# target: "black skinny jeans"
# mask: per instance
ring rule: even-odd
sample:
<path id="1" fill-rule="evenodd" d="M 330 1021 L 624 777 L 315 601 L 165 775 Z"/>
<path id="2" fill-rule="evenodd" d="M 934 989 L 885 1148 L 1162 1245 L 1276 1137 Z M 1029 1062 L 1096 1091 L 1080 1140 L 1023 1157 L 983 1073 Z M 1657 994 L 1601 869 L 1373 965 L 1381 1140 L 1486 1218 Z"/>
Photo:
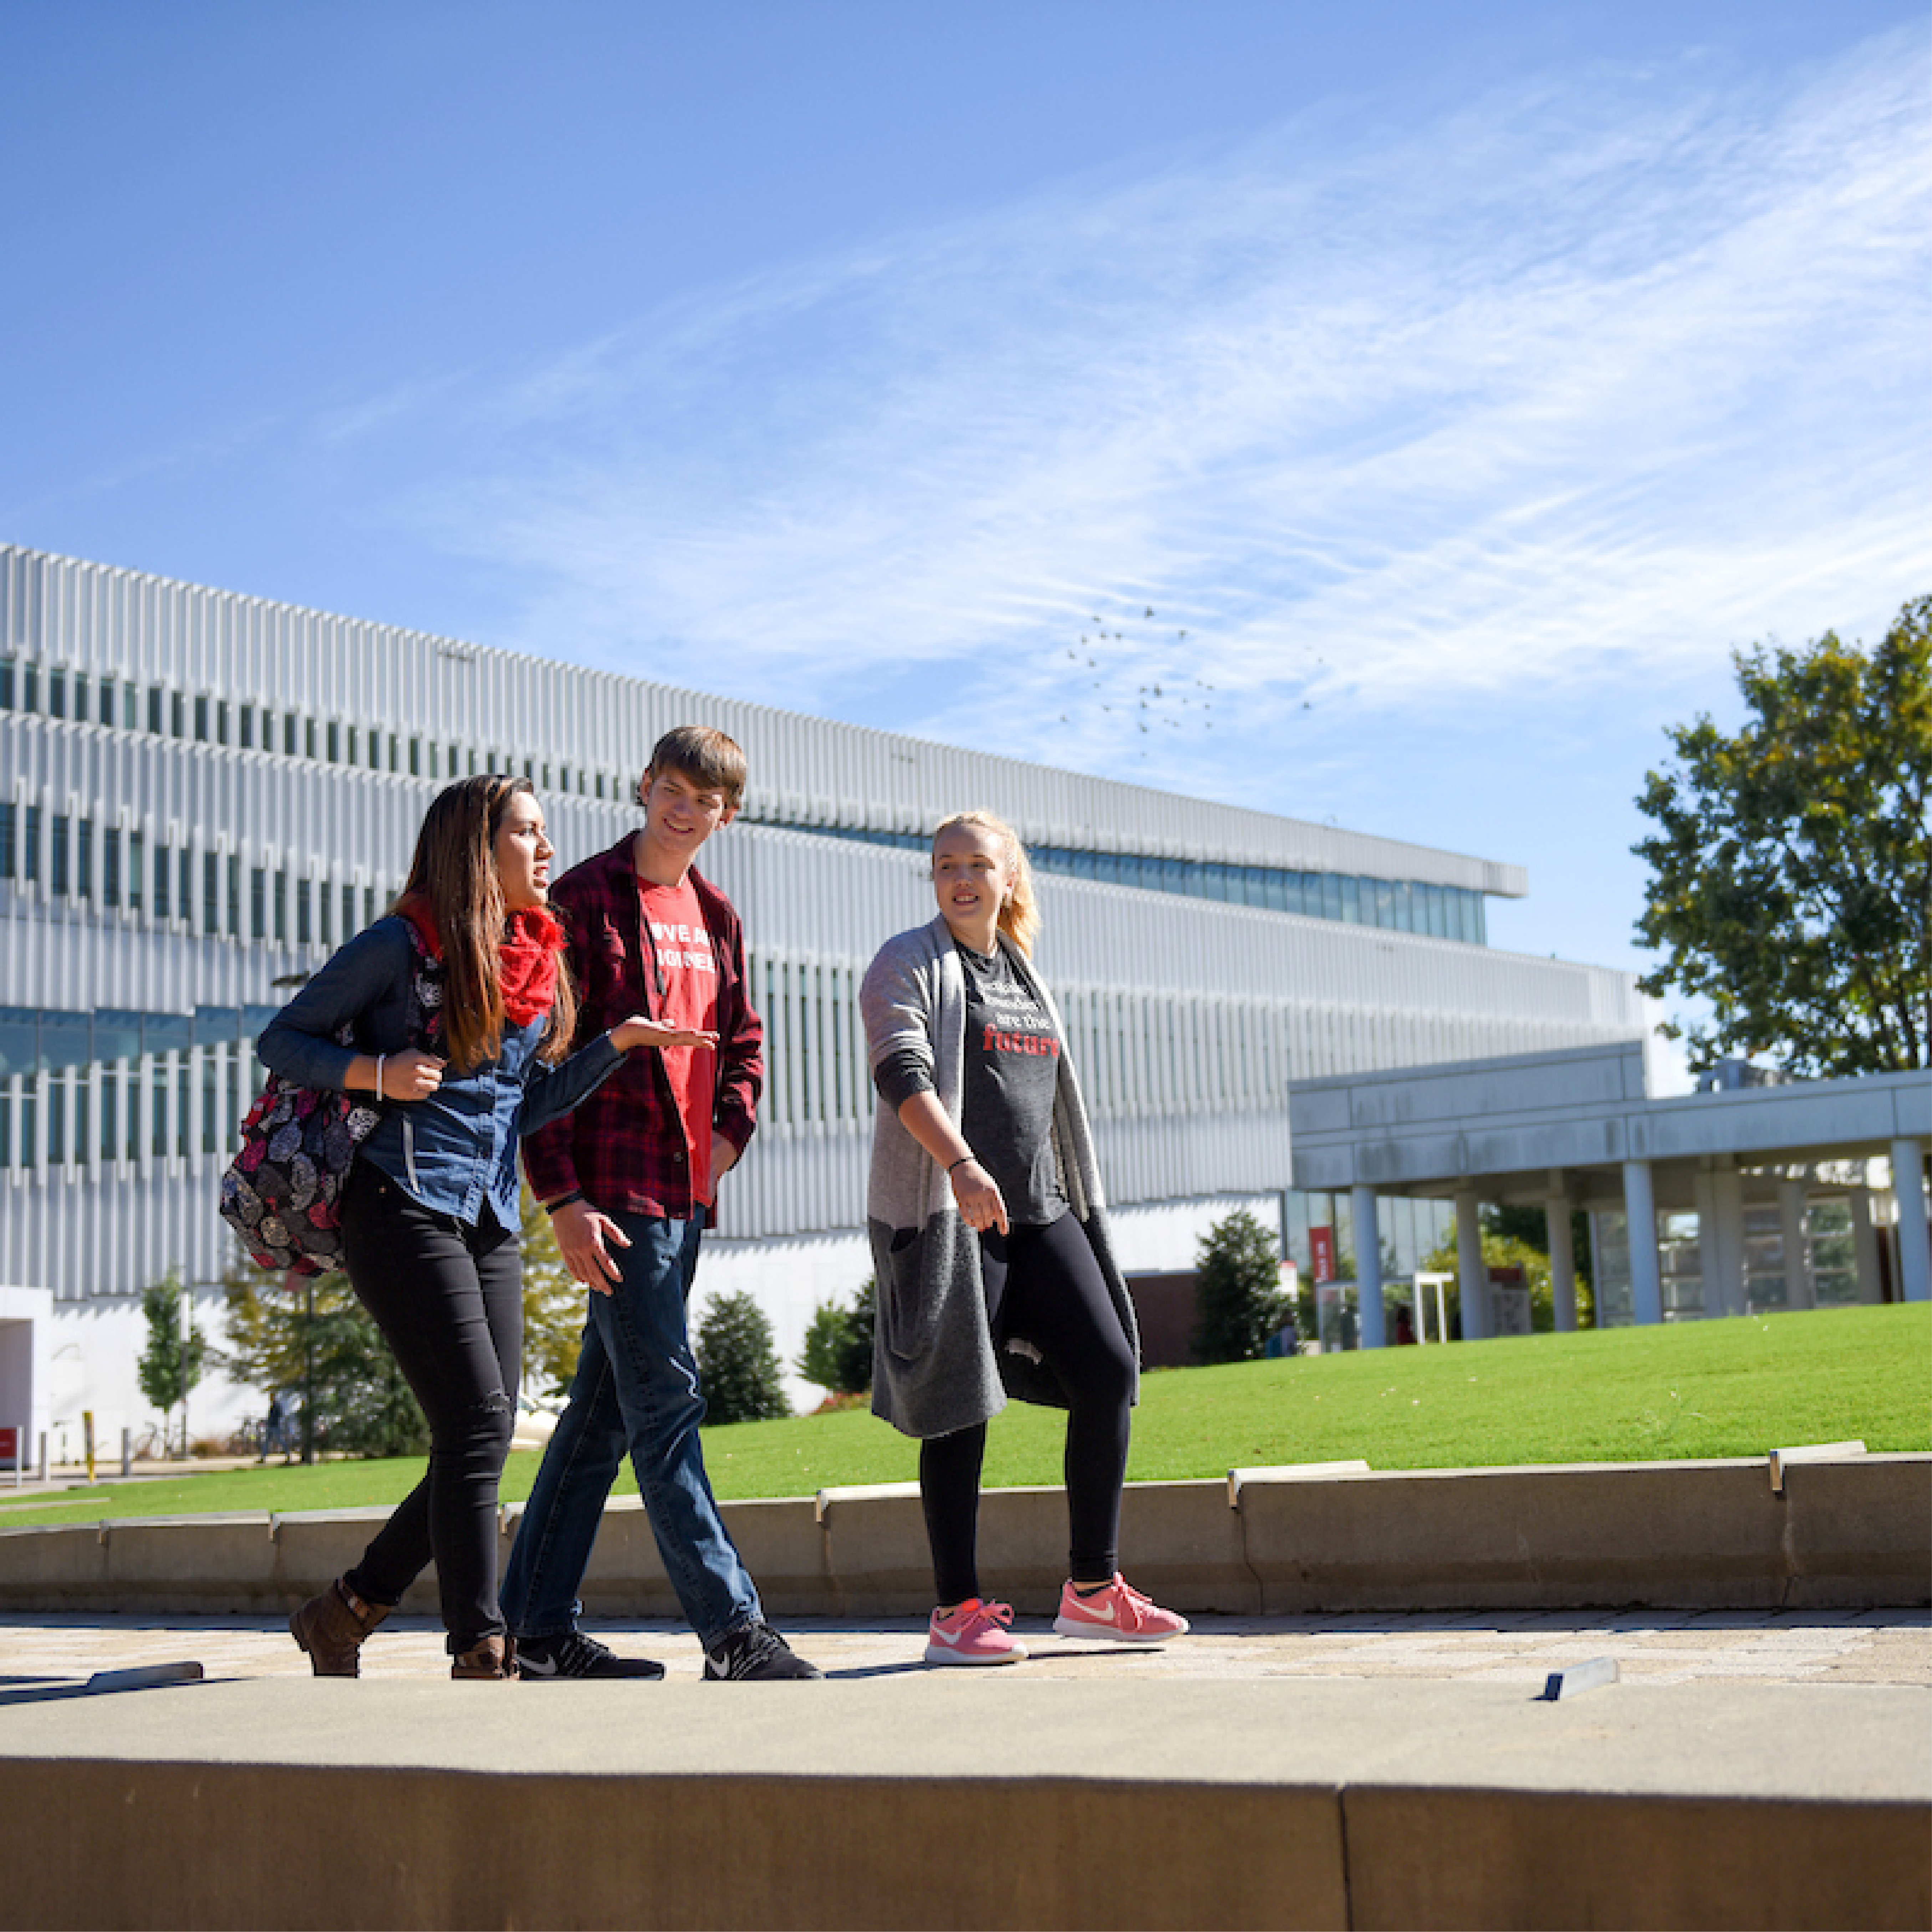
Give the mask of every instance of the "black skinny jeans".
<path id="1" fill-rule="evenodd" d="M 393 1606 L 434 1558 L 449 1651 L 458 1654 L 506 1629 L 498 1598 L 498 1487 L 514 1427 L 522 1340 L 521 1262 L 516 1234 L 498 1228 L 486 1208 L 483 1224 L 473 1227 L 420 1204 L 374 1166 L 361 1162 L 344 1196 L 342 1242 L 348 1275 L 356 1293 L 382 1330 L 430 1426 L 431 1448 L 427 1474 L 376 1534 L 346 1581 L 368 1602 Z"/>
<path id="2" fill-rule="evenodd" d="M 1006 1238 L 991 1231 L 982 1235 L 982 1262 L 990 1307 L 997 1309 L 995 1345 L 1016 1336 L 1031 1343 L 1054 1371 L 1070 1400 L 1064 1467 L 1070 1514 L 1070 1576 L 1082 1582 L 1108 1579 L 1117 1571 L 1119 1514 L 1130 1439 L 1135 1357 L 1102 1274 L 1078 1220 L 1070 1212 L 1046 1226 L 1015 1224 Z M 986 1429 L 985 1424 L 921 1443 L 920 1479 L 939 1604 L 952 1604 L 980 1594 L 976 1571 L 976 1519 Z"/>

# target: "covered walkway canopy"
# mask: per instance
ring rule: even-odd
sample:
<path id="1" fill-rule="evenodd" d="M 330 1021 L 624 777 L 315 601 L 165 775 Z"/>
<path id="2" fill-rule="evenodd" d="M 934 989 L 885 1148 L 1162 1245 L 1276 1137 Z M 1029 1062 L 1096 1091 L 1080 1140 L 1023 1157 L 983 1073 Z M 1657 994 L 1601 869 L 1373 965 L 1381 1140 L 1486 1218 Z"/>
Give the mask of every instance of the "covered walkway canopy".
<path id="1" fill-rule="evenodd" d="M 1362 1343 L 1375 1347 L 1385 1340 L 1376 1203 L 1384 1194 L 1455 1199 L 1460 1279 L 1484 1280 L 1478 1204 L 1540 1203 L 1546 1210 L 1558 1326 L 1576 1325 L 1571 1211 L 1576 1208 L 1621 1210 L 1628 1216 L 1631 1312 L 1640 1324 L 1665 1318 L 1657 1224 L 1659 1211 L 1694 1211 L 1706 1314 L 1745 1312 L 1745 1204 L 1775 1201 L 1782 1216 L 1790 1306 L 1813 1305 L 1804 1234 L 1808 1190 L 1822 1186 L 1828 1170 L 1882 1157 L 1890 1162 L 1896 1225 L 1886 1229 L 1869 1187 L 1833 1184 L 1851 1198 L 1858 1279 L 1864 1299 L 1879 1299 L 1881 1242 L 1893 1243 L 1890 1277 L 1906 1300 L 1932 1299 L 1925 1177 L 1932 1134 L 1932 1072 L 1915 1072 L 1652 1098 L 1646 1090 L 1642 1042 L 1343 1076 L 1295 1084 L 1290 1104 L 1294 1184 L 1302 1190 L 1348 1191 L 1353 1203 Z M 1476 1340 L 1496 1332 L 1490 1298 L 1463 1292 L 1463 1334 Z"/>

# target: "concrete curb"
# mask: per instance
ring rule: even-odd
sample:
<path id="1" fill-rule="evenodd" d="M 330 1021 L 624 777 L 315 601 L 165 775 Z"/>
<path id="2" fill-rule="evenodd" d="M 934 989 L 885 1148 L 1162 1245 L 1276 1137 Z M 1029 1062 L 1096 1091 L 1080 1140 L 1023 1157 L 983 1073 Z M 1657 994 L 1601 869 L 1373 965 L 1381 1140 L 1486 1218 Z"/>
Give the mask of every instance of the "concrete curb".
<path id="1" fill-rule="evenodd" d="M 1240 1480 L 1131 1484 L 1124 1506 L 1123 1544 L 1129 1570 L 1141 1588 L 1186 1611 L 1269 1614 L 1459 1609 L 1900 1609 L 1932 1606 L 1932 1453 L 1786 1465 L 1780 1494 L 1760 1459 L 1414 1472 L 1247 1471 Z M 296 1604 L 355 1562 L 382 1510 L 284 1516 L 216 1516 L 0 1531 L 0 1610 L 245 1613 Z M 929 1562 L 916 1492 L 898 1486 L 724 1506 L 726 1520 L 774 1616 L 863 1616 L 922 1613 L 931 1604 Z M 1065 1571 L 1066 1508 L 1058 1488 L 989 1491 L 982 1507 L 980 1558 L 989 1585 L 1027 1613 L 1051 1613 Z M 680 1612 L 641 1507 L 634 1496 L 611 1502 L 583 1590 L 586 1610 L 599 1615 L 676 1617 Z M 434 1613 L 434 1578 L 424 1579 L 404 1607 Z M 521 1512 L 514 1504 L 504 1512 L 505 1555 Z"/>

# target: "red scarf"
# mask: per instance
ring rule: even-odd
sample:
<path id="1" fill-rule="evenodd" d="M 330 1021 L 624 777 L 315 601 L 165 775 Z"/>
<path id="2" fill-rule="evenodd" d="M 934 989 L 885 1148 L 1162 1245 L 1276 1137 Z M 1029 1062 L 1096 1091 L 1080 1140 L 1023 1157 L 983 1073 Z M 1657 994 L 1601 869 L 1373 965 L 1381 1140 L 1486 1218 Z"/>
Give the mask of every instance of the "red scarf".
<path id="1" fill-rule="evenodd" d="M 506 1016 L 515 1026 L 526 1026 L 548 1012 L 554 1004 L 561 952 L 566 942 L 562 926 L 546 908 L 532 907 L 509 915 L 500 950 L 500 985 Z M 431 956 L 440 961 L 443 952 L 430 908 L 419 897 L 404 899 L 397 908 L 415 925 Z"/>
<path id="2" fill-rule="evenodd" d="M 560 954 L 566 941 L 562 926 L 547 909 L 538 907 L 524 909 L 510 915 L 500 952 L 500 986 L 506 1016 L 518 1027 L 526 1026 L 549 1011 L 554 1002 Z"/>

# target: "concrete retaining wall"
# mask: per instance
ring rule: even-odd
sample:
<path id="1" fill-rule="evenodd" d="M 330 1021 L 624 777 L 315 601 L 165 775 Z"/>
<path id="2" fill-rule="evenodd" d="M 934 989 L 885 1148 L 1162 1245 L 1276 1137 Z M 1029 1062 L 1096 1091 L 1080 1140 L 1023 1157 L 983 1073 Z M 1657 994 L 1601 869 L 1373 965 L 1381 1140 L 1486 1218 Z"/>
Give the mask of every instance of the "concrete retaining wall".
<path id="1" fill-rule="evenodd" d="M 1777 1493 L 1762 1460 L 1560 1466 L 1456 1472 L 1247 1474 L 1238 1486 L 1222 1480 L 1130 1485 L 1123 1515 L 1124 1559 L 1139 1586 L 1184 1610 L 1251 1614 L 1468 1608 L 1902 1608 L 1932 1604 L 1932 1454 L 1792 1465 Z M 283 1516 L 208 1516 L 0 1531 L 0 1610 L 254 1613 L 297 1603 L 354 1562 L 382 1511 Z M 909 1487 L 726 1505 L 724 1514 L 769 1609 L 782 1616 L 912 1615 L 930 1607 L 929 1562 L 917 1495 Z M 1065 1571 L 1066 1510 L 1057 1488 L 988 1492 L 982 1503 L 980 1556 L 988 1581 L 1024 1613 L 1050 1614 Z M 679 1612 L 640 1505 L 620 1497 L 609 1506 L 583 1593 L 594 1614 L 675 1617 Z M 434 1612 L 432 1577 L 419 1582 L 405 1607 Z M 520 1511 L 505 1511 L 505 1556 Z"/>

